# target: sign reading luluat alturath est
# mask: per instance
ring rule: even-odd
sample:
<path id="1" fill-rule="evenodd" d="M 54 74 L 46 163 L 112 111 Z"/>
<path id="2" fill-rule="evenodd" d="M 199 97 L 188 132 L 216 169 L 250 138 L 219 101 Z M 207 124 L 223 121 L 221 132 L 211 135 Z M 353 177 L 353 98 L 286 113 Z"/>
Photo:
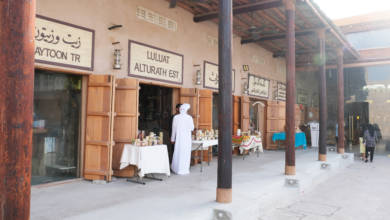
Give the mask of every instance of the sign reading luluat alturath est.
<path id="1" fill-rule="evenodd" d="M 204 74 L 203 79 L 204 77 L 203 83 L 204 88 L 213 89 L 214 89 L 218 90 L 219 86 L 219 69 L 218 65 L 207 61 L 204 61 Z M 236 90 L 235 89 L 235 70 L 232 70 L 232 91 Z"/>
<path id="2" fill-rule="evenodd" d="M 268 98 L 269 96 L 269 91 L 270 81 L 266 79 L 250 74 L 248 74 L 248 94 L 252 96 L 255 96 L 263 98 Z"/>
<path id="3" fill-rule="evenodd" d="M 35 33 L 35 62 L 79 69 L 92 71 L 94 66 L 94 37 L 95 33 L 94 30 L 78 26 L 42 16 L 38 15 L 36 16 Z"/>
<path id="4" fill-rule="evenodd" d="M 129 41 L 129 71 L 128 75 L 133 77 L 149 79 L 165 82 L 179 84 L 183 84 L 183 77 L 184 59 L 183 55 L 158 48 L 141 43 L 133 41 Z"/>

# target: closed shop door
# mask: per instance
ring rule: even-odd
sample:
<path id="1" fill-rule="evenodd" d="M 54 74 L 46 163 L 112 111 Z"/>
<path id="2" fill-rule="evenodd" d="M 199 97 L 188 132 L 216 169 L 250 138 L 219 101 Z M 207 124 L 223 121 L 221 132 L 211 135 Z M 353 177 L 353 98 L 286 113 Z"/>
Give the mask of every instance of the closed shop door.
<path id="1" fill-rule="evenodd" d="M 199 122 L 198 128 L 201 129 L 208 129 L 208 130 L 212 129 L 213 125 L 212 125 L 213 97 L 213 92 L 210 90 L 200 90 L 199 93 Z"/>
<path id="2" fill-rule="evenodd" d="M 113 98 L 113 83 L 114 77 L 109 75 L 90 75 L 88 82 L 87 109 L 86 126 L 85 151 L 84 156 L 84 178 L 91 180 L 105 180 L 109 181 L 111 178 L 111 158 L 113 141 L 112 140 L 112 134 L 113 114 L 112 110 Z"/>
<path id="3" fill-rule="evenodd" d="M 123 79 L 117 79 L 115 86 L 115 104 L 114 131 L 113 138 L 115 144 L 113 148 L 112 163 L 112 168 L 115 176 L 130 177 L 134 175 L 135 171 L 134 166 L 129 166 L 121 170 L 120 169 L 120 161 L 124 145 L 129 144 L 136 138 L 138 129 L 138 110 L 139 84 L 138 80 L 130 78 L 125 78 Z"/>
<path id="4" fill-rule="evenodd" d="M 238 96 L 233 96 L 233 133 L 234 135 L 237 134 L 237 130 L 240 129 L 241 129 L 241 110 L 240 97 Z"/>
<path id="5" fill-rule="evenodd" d="M 242 96 L 241 99 L 241 129 L 243 132 L 247 132 L 249 130 L 250 116 L 250 101 L 249 97 L 245 96 Z"/>
<path id="6" fill-rule="evenodd" d="M 188 114 L 192 116 L 194 120 L 194 124 L 195 128 L 198 128 L 198 114 L 199 116 L 198 110 L 199 94 L 197 89 L 191 88 L 181 88 L 180 91 L 180 104 L 187 103 L 191 106 L 188 112 Z"/>

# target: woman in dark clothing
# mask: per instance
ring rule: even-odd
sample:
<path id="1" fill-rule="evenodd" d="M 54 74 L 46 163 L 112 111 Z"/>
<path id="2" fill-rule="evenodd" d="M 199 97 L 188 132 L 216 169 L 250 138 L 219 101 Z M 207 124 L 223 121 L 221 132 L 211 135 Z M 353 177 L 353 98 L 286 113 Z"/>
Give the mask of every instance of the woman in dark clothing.
<path id="1" fill-rule="evenodd" d="M 365 153 L 366 158 L 365 162 L 368 162 L 368 154 L 370 154 L 370 162 L 372 162 L 376 144 L 377 142 L 377 135 L 374 126 L 370 124 L 369 123 L 364 133 L 364 142 L 366 146 L 366 155 Z"/>

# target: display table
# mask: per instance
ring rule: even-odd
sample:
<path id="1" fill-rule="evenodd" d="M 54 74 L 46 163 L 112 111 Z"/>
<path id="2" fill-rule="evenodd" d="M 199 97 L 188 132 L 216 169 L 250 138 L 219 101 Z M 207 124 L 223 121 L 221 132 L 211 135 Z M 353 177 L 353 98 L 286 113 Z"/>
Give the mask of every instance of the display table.
<path id="1" fill-rule="evenodd" d="M 160 174 L 164 174 L 168 176 L 170 175 L 170 168 L 167 147 L 166 145 L 142 146 L 137 146 L 126 144 L 125 143 L 121 157 L 120 164 L 120 170 L 128 166 L 128 165 L 132 165 L 137 166 L 138 170 L 137 171 L 137 176 L 142 179 L 144 177 L 158 180 L 162 180 L 153 177 L 145 176 L 147 174 L 153 174 L 157 173 Z M 144 184 L 146 183 L 137 181 L 135 182 Z"/>
<path id="2" fill-rule="evenodd" d="M 261 137 L 255 136 L 248 136 L 250 137 L 246 139 L 244 138 L 242 142 L 239 146 L 240 153 L 242 154 L 244 151 L 245 150 L 249 150 L 253 149 L 258 152 L 263 152 L 262 140 Z"/>
<path id="3" fill-rule="evenodd" d="M 216 145 L 218 145 L 218 139 L 213 139 L 215 140 L 193 140 L 192 143 L 192 147 L 191 151 L 196 151 L 200 150 L 201 153 L 200 158 L 198 157 L 200 156 L 193 156 L 192 159 L 196 159 L 200 159 L 201 171 L 202 173 L 203 169 L 203 162 L 202 164 L 203 158 L 203 151 L 205 150 L 209 150 L 209 147 Z M 209 151 L 208 156 L 208 166 L 210 163 L 210 157 L 212 156 L 212 152 Z"/>
<path id="4" fill-rule="evenodd" d="M 259 153 L 264 151 L 263 150 L 262 141 L 261 137 L 257 136 L 233 136 L 232 141 L 233 145 L 233 149 L 235 147 L 239 147 L 240 154 L 243 154 L 245 150 L 252 150 L 252 149 L 257 152 L 257 156 L 259 156 Z M 245 154 L 244 156 L 243 160 L 245 158 Z"/>
<path id="5" fill-rule="evenodd" d="M 297 133 L 295 133 L 295 147 L 303 146 L 303 149 L 306 149 L 307 147 L 306 137 L 305 133 L 301 132 Z M 280 132 L 278 133 L 274 133 L 272 136 L 272 141 L 274 142 L 278 140 L 286 140 L 286 133 L 284 132 Z"/>

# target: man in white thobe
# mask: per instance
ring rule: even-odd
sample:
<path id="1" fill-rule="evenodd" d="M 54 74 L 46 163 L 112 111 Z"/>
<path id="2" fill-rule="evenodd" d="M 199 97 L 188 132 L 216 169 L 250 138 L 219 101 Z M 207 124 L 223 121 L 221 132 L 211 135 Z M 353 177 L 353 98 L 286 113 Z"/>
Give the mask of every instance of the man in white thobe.
<path id="1" fill-rule="evenodd" d="M 174 116 L 173 120 L 171 141 L 175 143 L 174 151 L 171 168 L 173 172 L 180 175 L 184 175 L 189 174 L 189 171 L 191 155 L 192 140 L 191 133 L 194 129 L 193 118 L 186 113 L 190 108 L 189 104 L 186 103 L 181 105 L 180 110 L 180 114 Z"/>

